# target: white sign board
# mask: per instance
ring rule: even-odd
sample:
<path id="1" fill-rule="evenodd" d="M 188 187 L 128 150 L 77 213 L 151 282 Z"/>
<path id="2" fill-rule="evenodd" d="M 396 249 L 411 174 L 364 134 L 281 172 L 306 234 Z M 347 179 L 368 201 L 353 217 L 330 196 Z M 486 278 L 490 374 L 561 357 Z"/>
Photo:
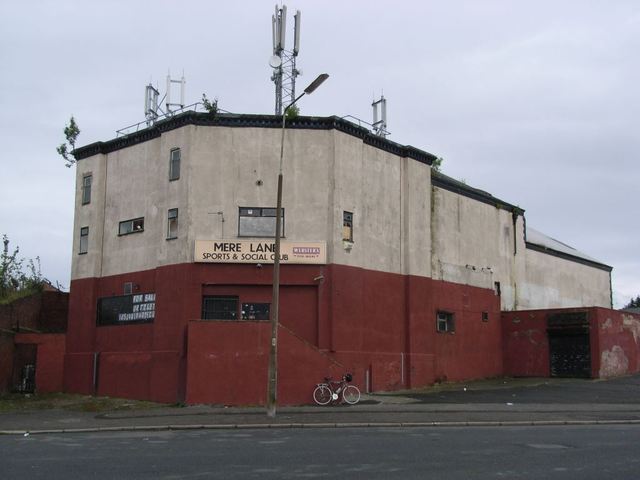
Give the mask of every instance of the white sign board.
<path id="1" fill-rule="evenodd" d="M 275 256 L 275 244 L 273 240 L 254 241 L 232 240 L 196 240 L 195 247 L 194 261 L 202 263 L 273 263 Z M 280 264 L 326 264 L 326 242 L 294 242 L 282 241 L 280 245 Z"/>

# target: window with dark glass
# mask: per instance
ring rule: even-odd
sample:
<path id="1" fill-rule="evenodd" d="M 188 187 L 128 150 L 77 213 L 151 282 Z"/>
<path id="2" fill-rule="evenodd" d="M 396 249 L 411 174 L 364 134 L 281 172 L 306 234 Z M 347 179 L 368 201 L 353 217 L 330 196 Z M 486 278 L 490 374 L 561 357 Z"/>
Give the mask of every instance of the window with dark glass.
<path id="1" fill-rule="evenodd" d="M 242 303 L 241 316 L 242 320 L 270 320 L 270 303 Z"/>
<path id="2" fill-rule="evenodd" d="M 177 148 L 170 151 L 169 181 L 180 179 L 181 149 Z"/>
<path id="3" fill-rule="evenodd" d="M 353 242 L 353 213 L 345 211 L 343 213 L 343 240 L 346 241 Z"/>
<path id="4" fill-rule="evenodd" d="M 436 324 L 436 328 L 438 332 L 445 333 L 451 333 L 455 332 L 455 325 L 454 314 L 449 312 L 439 311 L 437 313 Z"/>
<path id="5" fill-rule="evenodd" d="M 239 304 L 238 297 L 226 296 L 205 296 L 203 299 L 202 318 L 208 320 L 238 320 L 238 308 Z"/>
<path id="6" fill-rule="evenodd" d="M 84 254 L 88 252 L 88 243 L 89 227 L 82 227 L 80 230 L 79 254 Z"/>
<path id="7" fill-rule="evenodd" d="M 167 232 L 167 239 L 174 239 L 178 237 L 178 208 L 168 209 Z"/>
<path id="8" fill-rule="evenodd" d="M 482 321 L 484 322 L 488 322 L 489 320 L 489 313 L 487 312 L 482 312 Z"/>
<path id="9" fill-rule="evenodd" d="M 275 237 L 276 227 L 276 208 L 252 207 L 240 207 L 239 212 L 239 223 L 238 236 L 243 237 Z M 284 229 L 285 212 L 283 208 L 281 211 L 281 236 L 284 236 L 285 227 Z"/>
<path id="10" fill-rule="evenodd" d="M 135 233 L 144 232 L 144 217 L 139 218 L 123 221 L 119 223 L 119 235 L 125 235 Z"/>
<path id="11" fill-rule="evenodd" d="M 90 204 L 91 198 L 92 174 L 84 174 L 82 182 L 82 205 Z"/>

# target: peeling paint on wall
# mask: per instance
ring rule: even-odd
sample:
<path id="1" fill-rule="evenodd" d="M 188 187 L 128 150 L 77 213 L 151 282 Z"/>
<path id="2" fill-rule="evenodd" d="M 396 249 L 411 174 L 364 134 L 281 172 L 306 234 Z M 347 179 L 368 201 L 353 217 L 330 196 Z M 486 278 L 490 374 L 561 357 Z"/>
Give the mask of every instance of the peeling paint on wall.
<path id="1" fill-rule="evenodd" d="M 620 346 L 616 345 L 610 350 L 602 351 L 601 356 L 600 370 L 599 377 L 604 378 L 627 374 L 629 366 L 629 361 L 624 351 Z"/>
<path id="2" fill-rule="evenodd" d="M 628 315 L 622 314 L 623 324 L 623 329 L 628 330 L 632 332 L 635 343 L 638 345 L 640 338 L 640 320 L 632 315 Z"/>
<path id="3" fill-rule="evenodd" d="M 534 336 L 536 336 L 540 335 L 540 330 L 534 329 L 530 329 L 522 331 L 517 331 L 512 333 L 511 336 L 515 338 L 519 338 L 523 337 L 528 339 L 527 340 L 533 345 L 538 345 L 539 343 L 534 338 Z"/>

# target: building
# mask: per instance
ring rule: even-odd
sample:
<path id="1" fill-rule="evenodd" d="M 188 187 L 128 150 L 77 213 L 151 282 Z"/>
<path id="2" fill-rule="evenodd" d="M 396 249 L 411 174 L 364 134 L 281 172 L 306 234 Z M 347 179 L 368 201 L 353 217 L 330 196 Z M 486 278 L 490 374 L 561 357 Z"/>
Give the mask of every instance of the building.
<path id="1" fill-rule="evenodd" d="M 504 372 L 500 311 L 611 305 L 611 268 L 527 227 L 523 209 L 432 170 L 433 155 L 412 147 L 399 145 L 340 118 L 299 117 L 287 125 L 285 145 L 280 319 L 279 402 L 308 403 L 314 383 L 329 373 L 350 370 L 363 390 L 387 390 L 420 386 L 439 381 L 496 376 Z M 277 175 L 282 130 L 278 116 L 216 114 L 185 112 L 129 136 L 77 148 L 77 181 L 70 308 L 65 360 L 65 390 L 171 402 L 243 404 L 260 404 L 265 402 Z"/>
<path id="2" fill-rule="evenodd" d="M 56 392 L 63 390 L 63 366 L 65 350 L 65 336 L 68 312 L 68 295 L 44 281 L 41 291 L 35 291 L 28 295 L 0 305 L 0 393 L 15 391 L 24 393 L 41 392 Z"/>

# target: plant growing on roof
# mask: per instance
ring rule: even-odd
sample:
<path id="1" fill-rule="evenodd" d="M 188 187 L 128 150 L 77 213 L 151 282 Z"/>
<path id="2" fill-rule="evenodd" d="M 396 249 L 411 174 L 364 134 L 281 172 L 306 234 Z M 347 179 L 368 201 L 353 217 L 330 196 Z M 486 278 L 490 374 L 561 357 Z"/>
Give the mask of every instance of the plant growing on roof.
<path id="1" fill-rule="evenodd" d="M 431 167 L 433 167 L 431 168 L 437 172 L 440 172 L 442 164 L 444 159 L 441 157 L 437 157 L 432 163 Z"/>
<path id="2" fill-rule="evenodd" d="M 77 139 L 80 133 L 80 130 L 72 114 L 69 124 L 65 126 L 64 131 L 66 141 L 56 148 L 57 153 L 61 155 L 67 163 L 65 165 L 66 167 L 70 167 L 77 162 L 73 156 Z"/>
<path id="3" fill-rule="evenodd" d="M 216 98 L 212 101 L 211 102 L 203 92 L 202 97 L 202 103 L 205 110 L 213 117 L 215 117 L 218 112 L 218 99 Z"/>
<path id="4" fill-rule="evenodd" d="M 296 105 L 292 105 L 287 109 L 285 114 L 286 120 L 293 120 L 299 116 L 300 111 L 298 106 Z"/>

